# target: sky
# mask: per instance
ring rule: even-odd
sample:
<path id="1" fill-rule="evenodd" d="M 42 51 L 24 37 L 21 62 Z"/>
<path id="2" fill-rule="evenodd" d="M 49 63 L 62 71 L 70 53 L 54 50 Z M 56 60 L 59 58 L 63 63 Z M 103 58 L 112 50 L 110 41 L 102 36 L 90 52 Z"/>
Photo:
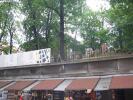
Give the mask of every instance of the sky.
<path id="1" fill-rule="evenodd" d="M 108 0 L 86 0 L 86 4 L 91 10 L 95 11 L 99 11 L 101 9 L 109 9 L 110 7 L 109 2 L 106 1 Z"/>

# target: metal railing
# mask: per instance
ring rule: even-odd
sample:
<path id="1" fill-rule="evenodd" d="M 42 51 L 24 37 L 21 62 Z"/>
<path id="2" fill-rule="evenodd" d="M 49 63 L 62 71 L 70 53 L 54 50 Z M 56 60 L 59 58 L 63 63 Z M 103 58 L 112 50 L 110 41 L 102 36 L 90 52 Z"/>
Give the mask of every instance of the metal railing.
<path id="1" fill-rule="evenodd" d="M 104 53 L 100 52 L 96 52 L 94 51 L 93 53 L 86 55 L 88 54 L 74 53 L 70 54 L 72 55 L 67 56 L 65 60 L 62 60 L 60 56 L 56 57 L 51 57 L 51 63 L 55 63 L 66 62 L 73 62 L 79 60 L 84 60 L 89 59 L 87 60 L 92 59 L 96 59 L 100 58 L 98 59 L 102 58 L 100 59 L 105 58 L 116 58 L 120 57 L 133 56 L 133 53 L 127 53 L 129 52 L 125 53 L 119 52 L 109 51 Z"/>

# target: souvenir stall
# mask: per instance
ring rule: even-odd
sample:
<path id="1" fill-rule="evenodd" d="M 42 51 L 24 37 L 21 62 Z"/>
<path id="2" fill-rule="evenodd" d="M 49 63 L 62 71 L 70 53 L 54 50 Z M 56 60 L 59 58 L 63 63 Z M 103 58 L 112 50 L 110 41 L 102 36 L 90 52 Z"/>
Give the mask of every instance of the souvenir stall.
<path id="1" fill-rule="evenodd" d="M 10 86 L 13 82 L 12 81 L 8 81 L 0 80 L 0 100 L 7 100 L 8 91 L 4 90 L 7 86 Z"/>
<path id="2" fill-rule="evenodd" d="M 57 96 L 58 92 L 56 95 L 56 91 L 54 94 L 54 90 L 61 82 L 62 84 L 63 80 L 56 79 L 58 80 L 44 80 L 40 81 L 40 83 L 34 86 L 31 90 L 33 100 L 57 100 L 55 99 L 54 99 L 54 95 L 55 93 L 55 97 L 59 97 Z"/>
<path id="3" fill-rule="evenodd" d="M 65 89 L 72 81 L 73 80 L 64 80 L 62 83 L 57 86 L 54 90 L 54 100 L 64 100 L 64 98 L 66 94 Z"/>
<path id="4" fill-rule="evenodd" d="M 67 92 L 67 96 L 71 97 L 73 100 L 96 100 L 96 96 L 95 91 L 93 91 L 95 87 L 95 86 L 97 83 L 99 79 L 97 78 L 84 78 L 82 79 L 76 79 L 72 81 L 70 85 L 69 84 L 67 88 L 66 86 L 66 92 L 67 90 L 66 94 Z"/>
<path id="5" fill-rule="evenodd" d="M 9 92 L 5 91 L 0 91 L 0 100 L 7 100 L 7 93 Z"/>
<path id="6" fill-rule="evenodd" d="M 24 93 L 23 95 L 23 89 L 24 89 L 34 83 L 36 81 L 31 81 L 27 80 L 29 81 L 17 81 L 15 82 L 11 85 L 6 87 L 4 90 L 8 91 L 7 98 L 7 100 L 19 100 L 21 96 L 23 98 Z"/>
<path id="7" fill-rule="evenodd" d="M 132 100 L 133 98 L 133 76 L 131 75 L 127 75 L 125 76 L 116 76 L 112 77 L 112 79 L 111 83 L 110 88 L 112 91 L 112 96 L 113 100 Z"/>
<path id="8" fill-rule="evenodd" d="M 94 90 L 96 93 L 96 99 L 99 100 L 112 100 L 112 92 L 109 88 L 111 81 L 112 78 L 110 77 L 107 77 L 103 78 L 99 79 L 99 80 Z"/>

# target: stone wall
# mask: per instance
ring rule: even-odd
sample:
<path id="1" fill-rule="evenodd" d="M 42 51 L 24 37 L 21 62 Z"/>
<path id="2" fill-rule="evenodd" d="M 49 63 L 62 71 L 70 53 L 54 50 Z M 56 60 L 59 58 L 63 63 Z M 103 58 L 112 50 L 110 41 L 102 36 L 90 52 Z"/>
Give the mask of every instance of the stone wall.
<path id="1" fill-rule="evenodd" d="M 104 75 L 121 74 L 132 74 L 133 72 L 133 58 L 131 57 L 127 58 L 123 58 L 113 59 L 100 60 L 96 60 L 92 61 L 88 60 L 72 62 L 62 63 L 49 64 L 45 65 L 41 65 L 23 66 L 19 67 L 19 66 L 11 68 L 1 68 L 0 71 L 0 78 L 3 79 L 14 79 L 27 78 L 31 79 L 31 78 L 35 79 L 42 78 L 60 78 L 77 77 L 81 77 L 98 76 Z"/>

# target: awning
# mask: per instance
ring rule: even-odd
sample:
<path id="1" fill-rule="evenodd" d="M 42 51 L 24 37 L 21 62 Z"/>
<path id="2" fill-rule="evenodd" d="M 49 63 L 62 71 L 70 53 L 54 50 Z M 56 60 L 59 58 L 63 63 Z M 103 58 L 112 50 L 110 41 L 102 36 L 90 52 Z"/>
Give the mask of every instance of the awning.
<path id="1" fill-rule="evenodd" d="M 38 84 L 31 89 L 33 90 L 54 90 L 59 84 L 63 82 L 63 80 L 45 80 L 43 81 L 42 81 Z"/>
<path id="2" fill-rule="evenodd" d="M 109 78 L 101 78 L 98 82 L 98 83 L 95 88 L 94 90 L 96 91 L 100 91 L 109 90 L 109 88 L 111 81 L 111 77 L 107 77 Z"/>
<path id="3" fill-rule="evenodd" d="M 133 89 L 133 76 L 114 76 L 112 79 L 110 87 L 110 89 Z"/>
<path id="4" fill-rule="evenodd" d="M 23 91 L 29 91 L 35 86 L 41 82 L 42 81 L 37 81 L 35 82 L 31 85 L 25 88 Z"/>
<path id="5" fill-rule="evenodd" d="M 35 82 L 36 81 L 32 81 L 28 80 L 29 81 L 15 81 L 17 82 L 12 85 L 4 89 L 7 90 L 22 90 Z"/>
<path id="6" fill-rule="evenodd" d="M 73 80 L 71 84 L 65 89 L 67 90 L 89 90 L 89 91 L 95 88 L 96 85 L 98 81 L 98 78 L 89 78 L 85 79 L 79 79 Z"/>
<path id="7" fill-rule="evenodd" d="M 8 81 L 0 80 L 0 88 L 1 88 L 11 83 L 11 81 Z"/>
<path id="8" fill-rule="evenodd" d="M 16 83 L 17 82 L 12 81 L 14 82 L 12 82 L 5 86 L 0 89 L 0 91 L 3 91 L 8 87 Z"/>
<path id="9" fill-rule="evenodd" d="M 53 90 L 55 91 L 65 91 L 65 88 L 73 81 L 71 80 L 66 80 L 64 81 Z"/>

